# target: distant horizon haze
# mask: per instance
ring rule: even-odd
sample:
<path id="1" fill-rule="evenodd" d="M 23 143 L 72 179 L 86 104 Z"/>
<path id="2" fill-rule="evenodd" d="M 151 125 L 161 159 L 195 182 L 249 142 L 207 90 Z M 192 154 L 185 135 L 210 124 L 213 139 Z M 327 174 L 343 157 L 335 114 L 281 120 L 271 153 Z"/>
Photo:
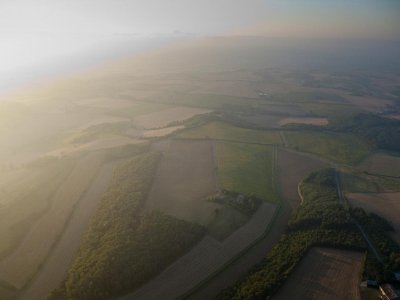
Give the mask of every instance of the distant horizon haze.
<path id="1" fill-rule="evenodd" d="M 85 1 L 69 0 L 52 1 L 48 0 L 2 0 L 0 6 L 0 90 L 18 87 L 19 85 L 77 70 L 123 56 L 140 52 L 166 45 L 178 40 L 186 40 L 201 37 L 224 36 L 257 36 L 275 39 L 285 39 L 296 41 L 303 39 L 322 40 L 337 39 L 347 43 L 372 42 L 394 45 L 400 38 L 400 2 L 391 0 L 378 1 L 368 0 L 340 1 L 284 0 L 172 0 L 168 1 L 146 0 L 121 1 L 103 0 L 89 0 Z"/>

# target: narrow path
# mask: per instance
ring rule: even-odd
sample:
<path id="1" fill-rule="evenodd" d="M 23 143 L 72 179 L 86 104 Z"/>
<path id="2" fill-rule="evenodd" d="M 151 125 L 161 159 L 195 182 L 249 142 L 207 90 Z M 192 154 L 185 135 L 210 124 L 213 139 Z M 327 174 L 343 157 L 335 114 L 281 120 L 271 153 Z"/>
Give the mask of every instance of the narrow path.
<path id="1" fill-rule="evenodd" d="M 279 131 L 279 134 L 281 139 L 283 143 L 283 145 L 285 148 L 289 147 L 289 144 L 284 133 L 285 132 Z"/>
<path id="2" fill-rule="evenodd" d="M 297 188 L 297 192 L 300 199 L 300 204 L 303 204 L 304 200 L 304 198 L 301 191 L 301 186 L 303 182 L 304 181 L 302 181 L 298 183 Z"/>
<path id="3" fill-rule="evenodd" d="M 64 278 L 73 259 L 79 247 L 81 238 L 85 231 L 89 223 L 90 219 L 96 208 L 103 194 L 106 190 L 110 181 L 114 167 L 122 161 L 113 161 L 102 166 L 97 176 L 76 208 L 61 238 L 47 259 L 43 266 L 30 285 L 22 293 L 20 300 L 43 300 L 53 289 L 57 288 Z"/>

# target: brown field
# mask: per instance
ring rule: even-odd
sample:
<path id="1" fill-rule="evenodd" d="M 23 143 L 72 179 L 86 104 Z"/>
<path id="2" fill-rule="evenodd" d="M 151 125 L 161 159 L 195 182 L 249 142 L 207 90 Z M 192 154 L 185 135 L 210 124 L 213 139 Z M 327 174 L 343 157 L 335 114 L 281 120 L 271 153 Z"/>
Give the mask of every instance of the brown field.
<path id="1" fill-rule="evenodd" d="M 381 153 L 377 153 L 379 154 L 374 154 L 367 158 L 360 166 L 361 169 L 369 172 L 379 174 L 393 176 L 400 176 L 400 157 L 396 156 L 393 156 Z"/>
<path id="2" fill-rule="evenodd" d="M 346 195 L 349 201 L 352 205 L 357 206 L 364 208 L 367 212 L 373 212 L 383 217 L 392 223 L 395 231 L 392 236 L 399 244 L 400 242 L 400 193 L 351 193 Z"/>
<path id="3" fill-rule="evenodd" d="M 47 153 L 47 155 L 54 156 L 62 156 L 85 151 L 94 151 L 107 149 L 121 146 L 125 145 L 143 143 L 138 139 L 132 138 L 125 136 L 120 136 L 114 135 L 116 136 L 111 136 L 94 140 L 84 144 L 78 146 L 76 145 L 67 145 L 63 147 L 60 147 L 53 151 Z"/>
<path id="4" fill-rule="evenodd" d="M 276 206 L 272 204 L 263 203 L 258 210 L 247 223 L 232 234 L 222 242 L 219 242 L 208 235 L 200 241 L 193 249 L 171 265 L 156 277 L 137 291 L 122 298 L 123 300 L 134 299 L 138 300 L 141 299 L 175 299 L 218 270 L 231 259 L 237 255 L 252 242 L 263 234 L 271 220 L 274 214 Z"/>
<path id="5" fill-rule="evenodd" d="M 103 165 L 99 172 L 75 210 L 61 238 L 48 257 L 33 281 L 23 293 L 21 300 L 39 300 L 44 299 L 53 289 L 57 288 L 65 277 L 73 258 L 79 247 L 81 238 L 89 223 L 90 218 L 95 210 L 103 194 L 107 190 L 112 174 L 113 169 L 122 161 L 115 161 Z"/>
<path id="6" fill-rule="evenodd" d="M 272 299 L 282 300 L 293 299 L 320 299 L 324 300 L 349 299 L 360 299 L 359 283 L 364 253 L 325 248 L 312 248 L 296 267 L 283 286 Z"/>
<path id="7" fill-rule="evenodd" d="M 183 121 L 192 117 L 196 115 L 210 112 L 210 110 L 197 108 L 187 107 L 178 107 L 180 106 L 158 111 L 152 113 L 141 115 L 133 119 L 135 124 L 140 127 L 147 129 L 152 129 L 161 128 L 166 126 L 173 122 Z"/>
<path id="8" fill-rule="evenodd" d="M 48 255 L 57 239 L 59 238 L 69 217 L 75 206 L 84 194 L 104 160 L 106 154 L 98 152 L 87 154 L 75 167 L 71 173 L 61 185 L 52 197 L 52 205 L 42 217 L 32 226 L 27 234 L 16 250 L 10 255 L 0 262 L 0 279 L 18 288 L 22 288 L 37 271 Z"/>
<path id="9" fill-rule="evenodd" d="M 208 224 L 214 216 L 218 204 L 205 201 L 205 197 L 215 193 L 217 188 L 216 183 L 217 180 L 214 159 L 213 146 L 212 142 L 206 141 L 167 141 L 156 144 L 155 149 L 162 151 L 162 158 L 146 203 L 146 208 L 150 210 L 157 209 L 178 218 L 204 225 Z"/>
<path id="10" fill-rule="evenodd" d="M 326 118 L 317 118 L 305 117 L 303 118 L 285 118 L 279 121 L 278 125 L 283 126 L 289 124 L 302 124 L 319 126 L 323 126 L 328 125 L 328 119 Z"/>
<path id="11" fill-rule="evenodd" d="M 292 207 L 296 207 L 299 202 L 298 188 L 298 184 L 308 175 L 312 172 L 323 168 L 328 167 L 327 163 L 298 153 L 293 151 L 280 149 L 278 153 L 278 157 L 277 161 L 278 165 L 278 175 L 279 181 L 281 185 L 281 192 L 283 197 L 290 203 Z"/>

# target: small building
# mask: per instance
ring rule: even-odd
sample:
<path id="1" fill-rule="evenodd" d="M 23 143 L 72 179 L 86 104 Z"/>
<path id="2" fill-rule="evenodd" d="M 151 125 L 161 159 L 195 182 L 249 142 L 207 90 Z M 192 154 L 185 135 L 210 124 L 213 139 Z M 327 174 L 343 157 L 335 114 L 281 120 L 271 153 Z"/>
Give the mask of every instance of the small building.
<path id="1" fill-rule="evenodd" d="M 389 284 L 384 284 L 379 286 L 379 288 L 382 294 L 382 299 L 387 300 L 400 300 L 400 293 L 395 289 L 393 285 Z"/>

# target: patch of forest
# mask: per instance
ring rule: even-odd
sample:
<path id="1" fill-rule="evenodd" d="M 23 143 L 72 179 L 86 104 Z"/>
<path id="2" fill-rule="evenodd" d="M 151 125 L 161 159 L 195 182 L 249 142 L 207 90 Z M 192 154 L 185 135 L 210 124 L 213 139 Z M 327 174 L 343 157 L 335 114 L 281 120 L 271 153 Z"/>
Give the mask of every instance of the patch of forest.
<path id="1" fill-rule="evenodd" d="M 257 266 L 242 280 L 232 287 L 224 291 L 219 295 L 219 299 L 266 299 L 274 294 L 290 275 L 298 263 L 312 246 L 323 246 L 364 251 L 366 247 L 364 240 L 355 225 L 351 221 L 350 213 L 344 206 L 340 205 L 336 188 L 335 177 L 333 168 L 310 174 L 303 182 L 300 188 L 304 198 L 303 203 L 294 214 L 289 223 L 288 230 L 281 240 L 269 251 L 263 262 Z"/>
<path id="2" fill-rule="evenodd" d="M 190 249 L 205 234 L 205 229 L 198 225 L 179 220 L 156 211 L 150 212 L 144 211 L 143 206 L 154 176 L 159 157 L 158 153 L 140 154 L 114 171 L 113 178 L 108 191 L 103 198 L 84 237 L 76 257 L 62 285 L 50 294 L 48 299 L 104 299 L 123 294 L 140 286 Z"/>

